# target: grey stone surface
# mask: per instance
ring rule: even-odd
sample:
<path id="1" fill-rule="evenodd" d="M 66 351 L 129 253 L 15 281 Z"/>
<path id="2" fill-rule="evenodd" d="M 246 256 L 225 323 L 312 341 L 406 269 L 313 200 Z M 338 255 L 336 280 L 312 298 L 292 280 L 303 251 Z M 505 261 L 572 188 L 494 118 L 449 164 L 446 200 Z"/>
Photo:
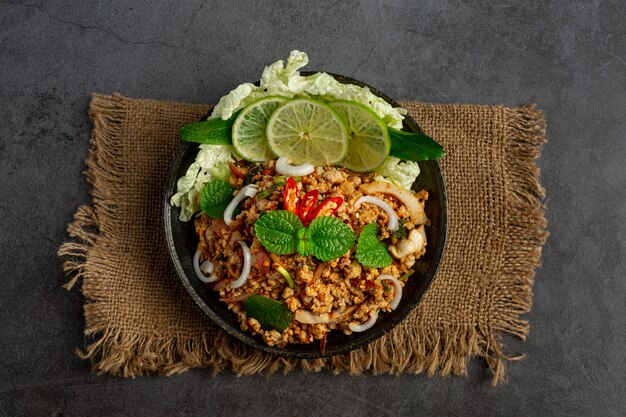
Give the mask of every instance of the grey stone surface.
<path id="1" fill-rule="evenodd" d="M 626 3 L 622 1 L 395 1 L 241 2 L 190 0 L 186 1 L 86 2 L 29 0 L 0 2 L 0 278 L 0 416 L 201 415 L 333 415 L 626 416 L 626 312 L 624 246 L 626 204 Z M 527 361 L 509 364 L 509 383 L 492 389 L 484 363 L 472 361 L 468 378 L 334 376 L 330 373 L 277 375 L 239 378 L 226 372 L 213 379 L 205 369 L 170 378 L 153 376 L 128 379 L 92 376 L 88 364 L 76 358 L 73 348 L 84 346 L 81 296 L 60 288 L 65 279 L 54 251 L 65 238 L 65 227 L 76 207 L 88 201 L 88 187 L 81 173 L 91 131 L 86 111 L 91 92 L 121 92 L 128 96 L 211 103 L 239 83 L 255 79 L 264 65 L 284 57 L 294 48 L 309 52 L 312 67 L 360 78 L 396 98 L 438 102 L 468 102 L 514 106 L 535 101 L 547 114 L 549 140 L 540 163 L 548 197 L 550 237 L 537 278 L 528 342 L 506 339 L 510 353 L 527 352 Z"/>

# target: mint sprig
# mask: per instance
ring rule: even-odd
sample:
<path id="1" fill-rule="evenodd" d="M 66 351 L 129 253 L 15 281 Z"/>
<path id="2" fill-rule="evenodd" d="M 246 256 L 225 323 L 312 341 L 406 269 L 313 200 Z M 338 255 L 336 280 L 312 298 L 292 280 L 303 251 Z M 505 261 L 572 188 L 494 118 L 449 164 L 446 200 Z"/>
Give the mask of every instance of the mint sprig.
<path id="1" fill-rule="evenodd" d="M 305 240 L 303 257 L 311 254 L 323 262 L 338 258 L 348 251 L 353 245 L 355 241 L 355 235 L 352 229 L 340 220 L 334 217 L 328 216 L 322 216 L 314 218 L 302 239 Z"/>
<path id="2" fill-rule="evenodd" d="M 374 223 L 370 223 L 364 227 L 359 237 L 355 257 L 364 266 L 374 268 L 383 268 L 391 265 L 393 260 L 386 247 L 382 242 L 378 240 L 379 230 L 378 224 Z"/>
<path id="3" fill-rule="evenodd" d="M 287 306 L 285 302 L 278 301 L 259 295 L 252 295 L 245 300 L 244 308 L 248 316 L 256 319 L 264 330 L 276 330 L 282 332 L 288 328 L 294 316 Z"/>
<path id="4" fill-rule="evenodd" d="M 265 213 L 258 218 L 254 226 L 256 236 L 264 247 L 274 254 L 281 255 L 290 254 L 296 251 L 298 243 L 298 231 L 303 228 L 302 222 L 295 214 L 285 210 L 276 210 Z"/>
<path id="5" fill-rule="evenodd" d="M 234 187 L 227 181 L 218 179 L 209 182 L 205 185 L 200 194 L 200 205 L 203 213 L 213 218 L 222 218 L 225 209 L 233 198 Z"/>
<path id="6" fill-rule="evenodd" d="M 311 255 L 324 262 L 340 257 L 352 247 L 355 241 L 355 235 L 351 228 L 335 217 L 321 216 L 314 219 L 309 228 L 305 228 L 299 218 L 293 213 L 283 210 L 275 210 L 261 215 L 255 224 L 255 234 L 263 246 L 271 252 L 280 255 L 293 253 L 297 250 L 303 257 Z"/>

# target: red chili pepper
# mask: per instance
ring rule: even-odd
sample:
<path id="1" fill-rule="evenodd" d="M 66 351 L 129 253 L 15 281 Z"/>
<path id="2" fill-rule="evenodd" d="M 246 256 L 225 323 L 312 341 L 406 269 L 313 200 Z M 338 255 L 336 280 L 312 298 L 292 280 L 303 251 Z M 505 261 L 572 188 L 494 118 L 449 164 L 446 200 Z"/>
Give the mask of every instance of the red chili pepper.
<path id="1" fill-rule="evenodd" d="M 315 204 L 317 203 L 319 196 L 319 190 L 313 190 L 308 192 L 307 192 L 301 201 L 299 205 L 299 212 L 298 214 L 303 223 L 307 223 L 307 219 L 309 215 L 315 208 Z"/>
<path id="2" fill-rule="evenodd" d="M 309 222 L 319 216 L 329 216 L 334 214 L 339 208 L 343 203 L 343 198 L 339 197 L 334 197 L 325 200 L 312 212 L 308 215 L 307 220 Z"/>
<path id="3" fill-rule="evenodd" d="M 298 209 L 299 193 L 297 185 L 295 181 L 292 177 L 289 177 L 286 182 L 286 184 L 283 193 L 283 208 L 286 210 L 298 215 Z"/>

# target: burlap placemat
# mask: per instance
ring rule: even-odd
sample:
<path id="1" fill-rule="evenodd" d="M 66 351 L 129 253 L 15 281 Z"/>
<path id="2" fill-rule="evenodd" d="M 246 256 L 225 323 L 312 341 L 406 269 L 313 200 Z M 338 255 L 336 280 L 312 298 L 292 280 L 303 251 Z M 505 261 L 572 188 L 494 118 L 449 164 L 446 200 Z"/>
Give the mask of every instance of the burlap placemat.
<path id="1" fill-rule="evenodd" d="M 299 367 L 315 371 L 327 368 L 335 371 L 389 373 L 464 374 L 470 357 L 482 357 L 493 372 L 493 384 L 504 379 L 504 361 L 521 358 L 503 353 L 502 332 L 525 338 L 529 322 L 519 317 L 530 310 L 534 275 L 547 234 L 542 199 L 545 193 L 538 180 L 539 170 L 534 163 L 546 138 L 543 115 L 533 106 L 514 108 L 468 105 L 403 104 L 426 132 L 444 144 L 448 153 L 442 164 L 449 195 L 449 228 L 447 248 L 438 277 L 416 311 L 390 333 L 361 350 L 322 360 L 290 360 L 264 354 L 245 346 L 223 333 L 200 311 L 182 287 L 169 260 L 162 229 L 161 206 L 164 184 L 170 163 L 182 143 L 176 130 L 206 114 L 210 106 L 131 99 L 118 95 L 93 95 L 89 112 L 94 125 L 90 154 L 87 160 L 87 177 L 93 188 L 93 203 L 79 208 L 67 230 L 73 239 L 60 247 L 59 254 L 64 260 L 64 270 L 74 275 L 66 287 L 71 288 L 80 278 L 85 302 L 85 335 L 93 340 L 79 356 L 92 361 L 94 372 L 130 376 L 152 371 L 171 375 L 193 367 L 210 366 L 216 371 L 229 367 L 241 375 Z"/>

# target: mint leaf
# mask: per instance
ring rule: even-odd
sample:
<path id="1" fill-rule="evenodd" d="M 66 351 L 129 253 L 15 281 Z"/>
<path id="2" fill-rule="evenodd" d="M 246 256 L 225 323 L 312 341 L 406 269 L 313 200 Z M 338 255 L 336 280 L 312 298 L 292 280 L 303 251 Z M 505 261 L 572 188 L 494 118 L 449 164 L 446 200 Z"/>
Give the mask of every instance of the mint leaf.
<path id="1" fill-rule="evenodd" d="M 293 314 L 284 302 L 277 301 L 260 295 L 252 295 L 245 300 L 244 308 L 248 316 L 256 319 L 264 330 L 276 330 L 281 332 L 288 328 L 293 318 Z"/>
<path id="2" fill-rule="evenodd" d="M 222 218 L 225 209 L 233 198 L 234 189 L 228 181 L 220 180 L 214 180 L 207 183 L 202 190 L 200 196 L 200 205 L 203 213 L 213 218 Z"/>
<path id="3" fill-rule="evenodd" d="M 224 120 L 217 118 L 191 124 L 183 127 L 179 129 L 179 133 L 184 141 L 215 145 L 232 145 L 232 125 L 239 112 L 237 112 L 228 119 Z"/>
<path id="4" fill-rule="evenodd" d="M 298 243 L 297 250 L 299 254 L 303 256 L 307 256 L 311 255 L 310 231 L 308 228 L 303 228 L 298 231 L 297 235 L 298 239 Z"/>
<path id="5" fill-rule="evenodd" d="M 298 245 L 298 231 L 303 228 L 302 221 L 294 214 L 285 210 L 274 210 L 266 213 L 260 216 L 255 223 L 254 227 L 256 236 L 264 247 L 273 253 L 279 255 L 290 254 L 294 252 Z"/>
<path id="6" fill-rule="evenodd" d="M 412 133 L 403 131 L 389 127 L 388 131 L 391 143 L 390 155 L 405 160 L 417 161 L 428 160 L 432 160 L 440 158 L 446 155 L 443 146 L 428 136 L 423 133 Z"/>
<path id="7" fill-rule="evenodd" d="M 355 240 L 355 235 L 352 229 L 337 218 L 329 216 L 321 216 L 314 219 L 306 233 L 301 233 L 300 242 L 297 249 L 303 249 L 304 253 L 300 252 L 304 257 L 310 254 L 314 256 L 318 259 L 325 262 L 340 257 L 351 248 Z"/>
<path id="8" fill-rule="evenodd" d="M 378 240 L 379 228 L 378 224 L 374 223 L 370 223 L 364 227 L 359 237 L 355 256 L 360 263 L 364 266 L 374 268 L 382 268 L 390 266 L 393 260 L 386 247 L 383 243 Z"/>

